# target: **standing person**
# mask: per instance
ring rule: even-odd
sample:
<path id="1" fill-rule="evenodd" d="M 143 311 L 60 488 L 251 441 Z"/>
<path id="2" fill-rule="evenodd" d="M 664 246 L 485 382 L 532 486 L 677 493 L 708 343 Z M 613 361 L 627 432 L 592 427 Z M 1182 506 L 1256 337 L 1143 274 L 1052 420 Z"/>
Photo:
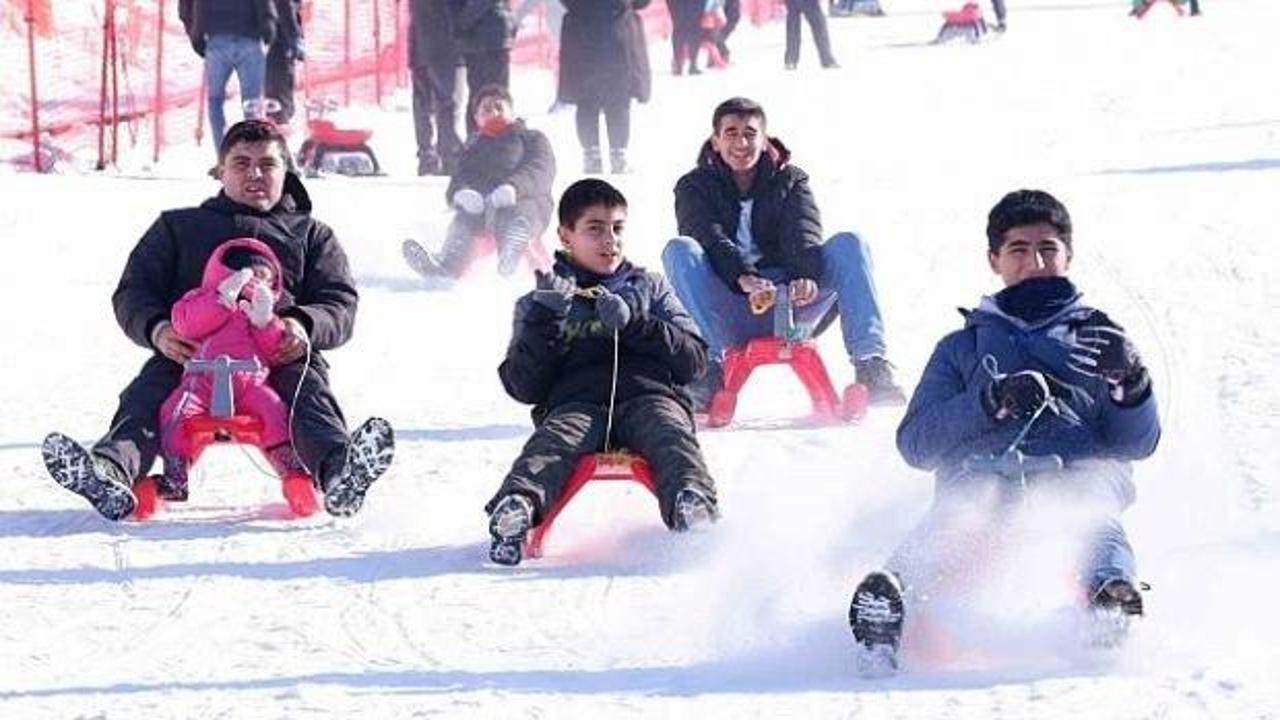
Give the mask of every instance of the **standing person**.
<path id="1" fill-rule="evenodd" d="M 583 150 L 583 173 L 594 174 L 603 172 L 600 136 L 600 115 L 604 114 L 610 147 L 610 168 L 613 173 L 625 173 L 631 171 L 626 152 L 630 137 L 631 100 L 648 102 L 651 86 L 650 69 L 643 24 L 636 11 L 647 6 L 650 0 L 562 0 L 567 12 L 563 21 L 557 102 L 576 104 L 577 134 Z"/>
<path id="2" fill-rule="evenodd" d="M 413 91 L 413 112 L 418 161 L 418 175 L 451 175 L 456 165 L 457 155 L 462 145 L 459 129 L 460 104 L 457 98 L 462 61 L 451 28 L 451 16 L 447 3 L 451 0 L 412 0 L 410 7 L 409 60 Z"/>
<path id="3" fill-rule="evenodd" d="M 731 54 L 727 42 L 728 38 L 732 35 L 741 18 L 741 0 L 724 0 L 723 9 L 726 23 L 714 33 L 714 42 L 723 60 L 728 64 Z"/>
<path id="4" fill-rule="evenodd" d="M 775 283 L 788 283 L 798 324 L 815 325 L 834 307 L 838 310 L 845 349 L 855 369 L 857 381 L 868 388 L 872 404 L 899 404 L 906 398 L 893 379 L 867 244 L 856 234 L 842 231 L 824 241 L 818 207 L 805 172 L 790 163 L 790 153 L 780 140 L 768 134 L 764 109 L 753 100 L 737 97 L 724 101 L 713 111 L 713 132 L 700 151 L 696 167 L 678 180 L 675 189 L 675 211 L 680 236 L 670 241 L 661 255 L 665 271 L 681 300 L 697 322 L 710 348 L 710 370 L 697 389 L 699 406 L 704 406 L 720 385 L 725 351 L 772 332 L 771 315 L 751 312 L 752 301 L 775 293 Z"/>
<path id="5" fill-rule="evenodd" d="M 503 86 L 491 85 L 481 89 L 474 99 L 472 114 L 478 130 L 465 144 L 445 194 L 447 201 L 456 211 L 440 253 L 432 253 L 415 244 L 405 243 L 406 257 L 415 270 L 425 276 L 457 278 L 465 271 L 478 235 L 487 229 L 493 233 L 498 259 L 498 272 L 504 276 L 511 275 L 519 266 L 531 242 L 539 243 L 550 221 L 553 208 L 552 186 L 556 170 L 554 153 L 546 136 L 516 117 L 510 93 Z"/>
<path id="6" fill-rule="evenodd" d="M 807 20 L 823 68 L 838 68 L 839 64 L 833 55 L 827 22 L 819 0 L 786 0 L 786 34 L 784 64 L 786 69 L 795 70 L 798 64 L 801 40 L 801 15 Z"/>
<path id="7" fill-rule="evenodd" d="M 508 86 L 510 71 L 510 49 L 514 35 L 515 25 L 505 0 L 449 0 L 450 26 L 467 74 L 468 106 L 481 88 L 490 85 Z M 469 112 L 466 120 L 468 137 L 478 130 Z"/>
<path id="8" fill-rule="evenodd" d="M 532 405 L 535 430 L 485 510 L 490 514 L 491 560 L 504 565 L 519 564 L 527 532 L 542 521 L 556 503 L 580 458 L 613 447 L 625 447 L 646 459 L 653 470 L 662 521 L 675 532 L 708 524 L 717 517 L 715 488 L 697 440 L 693 415 L 684 386 L 701 374 L 706 363 L 706 347 L 694 325 L 660 274 L 649 272 L 623 258 L 623 244 L 627 215 L 626 199 L 617 189 L 600 179 L 583 179 L 566 189 L 560 200 L 558 233 L 563 247 L 551 272 L 537 271 L 536 288 L 516 301 L 513 337 L 498 371 L 507 393 L 517 401 Z"/>
<path id="9" fill-rule="evenodd" d="M 335 516 L 349 516 L 360 510 L 369 486 L 389 467 L 394 450 L 392 429 L 384 419 L 370 418 L 348 437 L 341 410 L 329 386 L 328 365 L 320 352 L 343 345 L 352 335 L 358 297 L 345 254 L 331 228 L 311 217 L 311 201 L 301 181 L 288 167 L 289 149 L 278 127 L 269 121 L 249 120 L 232 126 L 220 145 L 218 171 L 222 192 L 197 207 L 163 212 L 131 252 L 112 299 L 118 324 L 132 342 L 155 351 L 123 393 L 108 433 L 88 450 L 57 432 L 47 437 L 42 451 L 48 471 L 60 485 L 86 498 L 100 514 L 114 521 L 126 518 L 137 504 L 131 487 L 148 472 L 160 450 L 160 407 L 179 384 L 185 363 L 197 353 L 199 344 L 179 333 L 170 320 L 174 304 L 187 292 L 201 285 L 209 258 L 225 240 L 250 235 L 265 244 L 281 262 L 282 289 L 275 312 L 283 322 L 283 338 L 270 362 L 269 386 L 281 397 L 295 398 L 290 427 L 293 449 L 323 494 L 326 511 Z"/>
<path id="10" fill-rule="evenodd" d="M 671 35 L 672 45 L 672 74 L 677 76 L 684 75 L 686 64 L 690 75 L 700 74 L 697 62 L 697 55 L 702 34 L 701 21 L 704 0 L 667 0 L 667 7 L 672 29 Z"/>
<path id="11" fill-rule="evenodd" d="M 992 9 L 996 17 L 996 22 L 994 29 L 998 32 L 1004 32 L 1007 28 L 1006 23 L 1007 13 L 1005 0 L 991 0 Z"/>
<path id="12" fill-rule="evenodd" d="M 1151 456 L 1159 442 L 1160 425 L 1150 377 L 1130 337 L 1103 312 L 1086 304 L 1068 276 L 1073 257 L 1072 221 L 1063 203 L 1040 190 L 1019 190 L 1005 195 L 990 211 L 987 225 L 988 263 L 1006 287 L 965 314 L 964 327 L 943 337 L 936 346 L 896 433 L 898 450 L 910 466 L 936 472 L 934 505 L 881 570 L 868 574 L 854 593 L 849 616 L 856 641 L 867 650 L 894 658 L 904 626 L 950 576 L 991 558 L 977 554 L 983 536 L 1004 538 L 1010 522 L 1009 500 L 1046 501 L 1059 517 L 1070 514 L 1072 526 L 1085 525 L 1084 537 L 1065 537 L 1080 530 L 1057 531 L 1064 541 L 1087 540 L 1078 572 L 1081 593 L 1090 605 L 1134 616 L 1143 612 L 1133 553 L 1118 517 L 1135 498 L 1131 462 Z M 1039 532 L 1057 530 L 1042 519 Z"/>
<path id="13" fill-rule="evenodd" d="M 205 59 L 205 78 L 209 120 L 214 149 L 219 150 L 226 125 L 225 112 L 226 86 L 233 71 L 237 76 L 246 118 L 261 116 L 267 47 L 274 43 L 278 21 L 275 0 L 179 0 L 179 15 L 195 52 Z"/>
<path id="14" fill-rule="evenodd" d="M 286 125 L 290 122 L 295 112 L 294 100 L 296 89 L 296 63 L 305 60 L 301 11 L 302 0 L 274 0 L 278 19 L 278 27 L 275 40 L 271 45 L 266 58 L 265 75 L 265 96 L 279 103 L 279 109 L 267 112 L 267 116 L 277 124 Z"/>

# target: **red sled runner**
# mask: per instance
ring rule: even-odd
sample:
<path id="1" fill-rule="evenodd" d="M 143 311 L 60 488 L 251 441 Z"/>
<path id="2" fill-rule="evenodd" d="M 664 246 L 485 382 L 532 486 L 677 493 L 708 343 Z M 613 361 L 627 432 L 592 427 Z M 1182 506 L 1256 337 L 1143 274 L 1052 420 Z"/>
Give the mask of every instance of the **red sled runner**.
<path id="1" fill-rule="evenodd" d="M 647 461 L 640 456 L 625 452 L 588 454 L 579 460 L 559 499 L 545 511 L 543 521 L 531 530 L 525 542 L 524 556 L 528 558 L 540 558 L 543 554 L 543 544 L 557 517 L 587 483 L 598 480 L 603 481 L 612 480 L 633 481 L 643 486 L 657 498 L 657 488 Z"/>

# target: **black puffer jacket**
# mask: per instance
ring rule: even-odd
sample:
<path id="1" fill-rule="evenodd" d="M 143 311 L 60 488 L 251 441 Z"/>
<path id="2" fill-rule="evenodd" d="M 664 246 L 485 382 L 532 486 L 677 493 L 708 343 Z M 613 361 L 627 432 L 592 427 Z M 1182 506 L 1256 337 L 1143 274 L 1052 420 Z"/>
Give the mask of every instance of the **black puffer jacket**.
<path id="1" fill-rule="evenodd" d="M 513 18 L 505 0 L 450 0 L 449 5 L 453 37 L 457 44 L 458 51 L 463 54 L 485 53 L 510 47 L 514 36 L 515 27 Z"/>
<path id="2" fill-rule="evenodd" d="M 821 247 L 824 241 L 819 211 L 805 172 L 789 163 L 790 152 L 780 140 L 771 137 L 766 151 L 761 157 L 753 184 L 746 197 L 741 195 L 730 171 L 707 140 L 700 152 L 697 167 L 682 177 L 675 186 L 675 209 L 679 233 L 697 240 L 704 249 L 718 275 L 735 291 L 741 292 L 736 279 L 741 275 L 757 273 L 757 266 L 748 261 L 745 250 L 736 243 L 740 214 L 740 201 L 749 198 L 754 201 L 751 217 L 752 235 L 762 255 L 758 267 L 784 267 L 790 279 L 803 278 L 819 280 L 823 271 Z"/>
<path id="3" fill-rule="evenodd" d="M 466 187 L 486 195 L 499 185 L 509 183 L 516 189 L 517 201 L 525 215 L 532 213 L 538 227 L 544 227 L 549 223 L 554 205 L 552 186 L 556 171 L 554 152 L 546 136 L 540 131 L 528 128 L 522 121 L 517 121 L 497 136 L 478 134 L 468 141 L 458 159 L 458 166 L 446 190 L 446 202 L 450 202 L 457 191 Z"/>
<path id="4" fill-rule="evenodd" d="M 585 402 L 608 406 L 613 369 L 613 335 L 598 318 L 593 299 L 576 295 L 567 316 L 559 316 L 535 301 L 531 292 L 516 302 L 513 337 L 498 372 L 506 390 L 515 400 L 534 405 L 535 423 L 551 408 L 570 402 Z M 619 361 L 616 404 L 644 395 L 659 394 L 675 399 L 693 412 L 684 386 L 704 374 L 707 361 L 707 348 L 694 323 L 661 275 L 649 272 L 626 261 L 611 275 L 602 277 L 574 265 L 560 253 L 552 271 L 564 277 L 575 277 L 580 288 L 602 285 L 625 298 L 633 313 L 631 322 L 619 334 Z"/>
<path id="5" fill-rule="evenodd" d="M 200 285 L 206 264 L 214 249 L 228 239 L 253 236 L 270 246 L 283 267 L 284 292 L 276 308 L 281 316 L 297 318 L 307 330 L 315 350 L 336 348 L 351 338 L 358 298 L 345 253 L 330 227 L 310 217 L 311 202 L 300 180 L 290 172 L 286 179 L 283 199 L 271 210 L 264 213 L 232 201 L 223 192 L 196 207 L 163 212 L 131 252 L 113 297 L 114 315 L 127 336 L 138 345 L 151 348 L 150 333 L 158 323 L 169 319 L 172 305 L 187 291 Z"/>
<path id="6" fill-rule="evenodd" d="M 278 14 L 273 0 L 179 0 L 179 17 L 195 51 L 203 58 L 207 37 L 216 34 L 231 34 L 259 40 L 268 46 L 274 42 L 277 30 Z"/>

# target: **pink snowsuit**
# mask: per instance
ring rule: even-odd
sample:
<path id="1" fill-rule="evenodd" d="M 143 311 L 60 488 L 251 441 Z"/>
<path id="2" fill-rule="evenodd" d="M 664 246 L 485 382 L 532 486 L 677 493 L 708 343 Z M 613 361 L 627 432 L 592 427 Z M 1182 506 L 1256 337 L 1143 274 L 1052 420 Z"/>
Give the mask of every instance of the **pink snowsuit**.
<path id="1" fill-rule="evenodd" d="M 263 242 L 250 238 L 238 238 L 224 242 L 216 248 L 205 266 L 201 286 L 187 292 L 171 309 L 171 325 L 179 335 L 200 343 L 194 358 L 210 360 L 224 354 L 239 361 L 257 357 L 262 368 L 257 372 L 243 371 L 231 373 L 236 415 L 255 415 L 263 424 L 262 449 L 267 450 L 288 441 L 288 407 L 266 382 L 269 361 L 284 340 L 284 322 L 276 315 L 262 328 L 254 327 L 245 312 L 237 306 L 229 309 L 219 301 L 218 284 L 236 272 L 222 263 L 224 254 L 233 247 L 244 247 L 269 260 L 273 270 L 272 293 L 278 302 L 282 287 L 282 268 L 272 250 Z M 165 454 L 190 460 L 190 448 L 180 429 L 183 419 L 207 414 L 212 396 L 213 378 L 211 374 L 186 372 L 178 387 L 162 404 L 160 420 L 161 440 Z M 252 278 L 241 293 L 241 298 L 250 297 L 257 280 Z"/>

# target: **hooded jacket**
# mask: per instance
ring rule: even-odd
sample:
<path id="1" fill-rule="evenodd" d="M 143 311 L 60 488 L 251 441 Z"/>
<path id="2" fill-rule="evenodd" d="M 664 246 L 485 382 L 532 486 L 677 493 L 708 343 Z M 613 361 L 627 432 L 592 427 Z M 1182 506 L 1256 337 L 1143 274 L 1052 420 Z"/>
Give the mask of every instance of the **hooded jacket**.
<path id="1" fill-rule="evenodd" d="M 1087 459 L 1108 459 L 1124 462 L 1147 457 L 1155 450 L 1161 433 L 1155 397 L 1149 390 L 1131 407 L 1114 402 L 1104 381 L 1079 375 L 1066 366 L 1071 352 L 1064 340 L 1076 327 L 1089 323 L 1099 311 L 1084 304 L 1077 293 L 1070 302 L 1044 319 L 1030 324 L 1003 311 L 992 297 L 986 297 L 975 310 L 963 311 L 965 327 L 946 336 L 937 344 L 896 433 L 898 449 L 907 462 L 918 469 L 935 470 L 940 481 L 962 476 L 964 460 L 972 455 L 999 454 L 1012 443 L 1026 421 L 1010 418 L 997 421 L 985 412 L 981 397 L 992 379 L 990 368 L 984 367 L 984 357 L 1002 375 L 1032 368 L 1050 376 L 1056 402 L 1065 410 L 1059 414 L 1046 410 L 1033 424 L 1019 448 L 1028 455 L 1058 454 L 1066 464 Z"/>
<path id="2" fill-rule="evenodd" d="M 186 293 L 174 306 L 172 312 L 172 326 L 180 335 L 200 342 L 195 358 L 212 359 L 224 354 L 234 359 L 245 359 L 256 356 L 265 363 L 280 346 L 285 330 L 281 319 L 275 316 L 262 328 L 253 326 L 246 313 L 237 308 L 229 308 L 220 302 L 218 284 L 236 272 L 223 262 L 224 255 L 232 248 L 243 247 L 269 259 L 273 271 L 272 294 L 278 303 L 282 292 L 280 263 L 267 245 L 251 238 L 236 238 L 219 245 L 206 263 L 201 286 Z M 240 296 L 247 299 L 257 281 L 252 279 Z"/>
<path id="3" fill-rule="evenodd" d="M 151 333 L 160 322 L 169 320 L 173 306 L 185 293 L 203 284 L 206 269 L 216 249 L 230 238 L 255 238 L 271 250 L 280 265 L 281 293 L 276 310 L 282 318 L 294 317 L 304 326 L 314 350 L 334 349 L 350 339 L 359 297 L 345 255 L 331 228 L 311 217 L 311 202 L 300 180 L 292 173 L 287 174 L 282 199 L 269 211 L 262 211 L 234 202 L 222 192 L 197 207 L 163 212 L 131 252 L 112 298 L 116 319 L 127 336 L 141 347 L 151 348 Z"/>
<path id="4" fill-rule="evenodd" d="M 613 373 L 614 335 L 599 319 L 593 299 L 576 295 L 567 314 L 559 317 L 528 293 L 516 302 L 513 337 L 498 371 L 507 393 L 518 401 L 534 405 L 533 416 L 537 423 L 550 409 L 571 401 L 608 406 Z M 692 407 L 684 386 L 701 376 L 707 364 L 707 348 L 694 323 L 662 276 L 624 261 L 613 274 L 601 276 L 576 266 L 559 253 L 552 272 L 575 280 L 580 289 L 601 285 L 624 298 L 632 311 L 632 320 L 619 334 L 618 370 L 616 404 L 644 395 L 660 394 L 677 400 L 692 413 Z"/>
<path id="5" fill-rule="evenodd" d="M 179 0 L 178 10 L 179 16 L 193 48 L 199 56 L 204 56 L 207 37 L 218 34 L 230 34 L 258 40 L 269 47 L 275 40 L 279 18 L 274 0 Z"/>
<path id="6" fill-rule="evenodd" d="M 680 178 L 675 187 L 675 209 L 679 233 L 697 241 L 703 248 L 718 276 L 735 292 L 742 293 L 737 280 L 742 274 L 757 274 L 762 267 L 780 267 L 785 269 L 789 280 L 800 278 L 820 280 L 823 268 L 821 247 L 824 241 L 820 215 L 805 172 L 790 163 L 790 152 L 779 139 L 771 137 L 760 158 L 751 188 L 745 196 L 740 193 L 730 170 L 708 140 L 700 150 L 697 167 Z M 762 256 L 757 263 L 750 262 L 746 250 L 736 242 L 742 200 L 752 199 L 751 228 L 755 243 Z"/>

